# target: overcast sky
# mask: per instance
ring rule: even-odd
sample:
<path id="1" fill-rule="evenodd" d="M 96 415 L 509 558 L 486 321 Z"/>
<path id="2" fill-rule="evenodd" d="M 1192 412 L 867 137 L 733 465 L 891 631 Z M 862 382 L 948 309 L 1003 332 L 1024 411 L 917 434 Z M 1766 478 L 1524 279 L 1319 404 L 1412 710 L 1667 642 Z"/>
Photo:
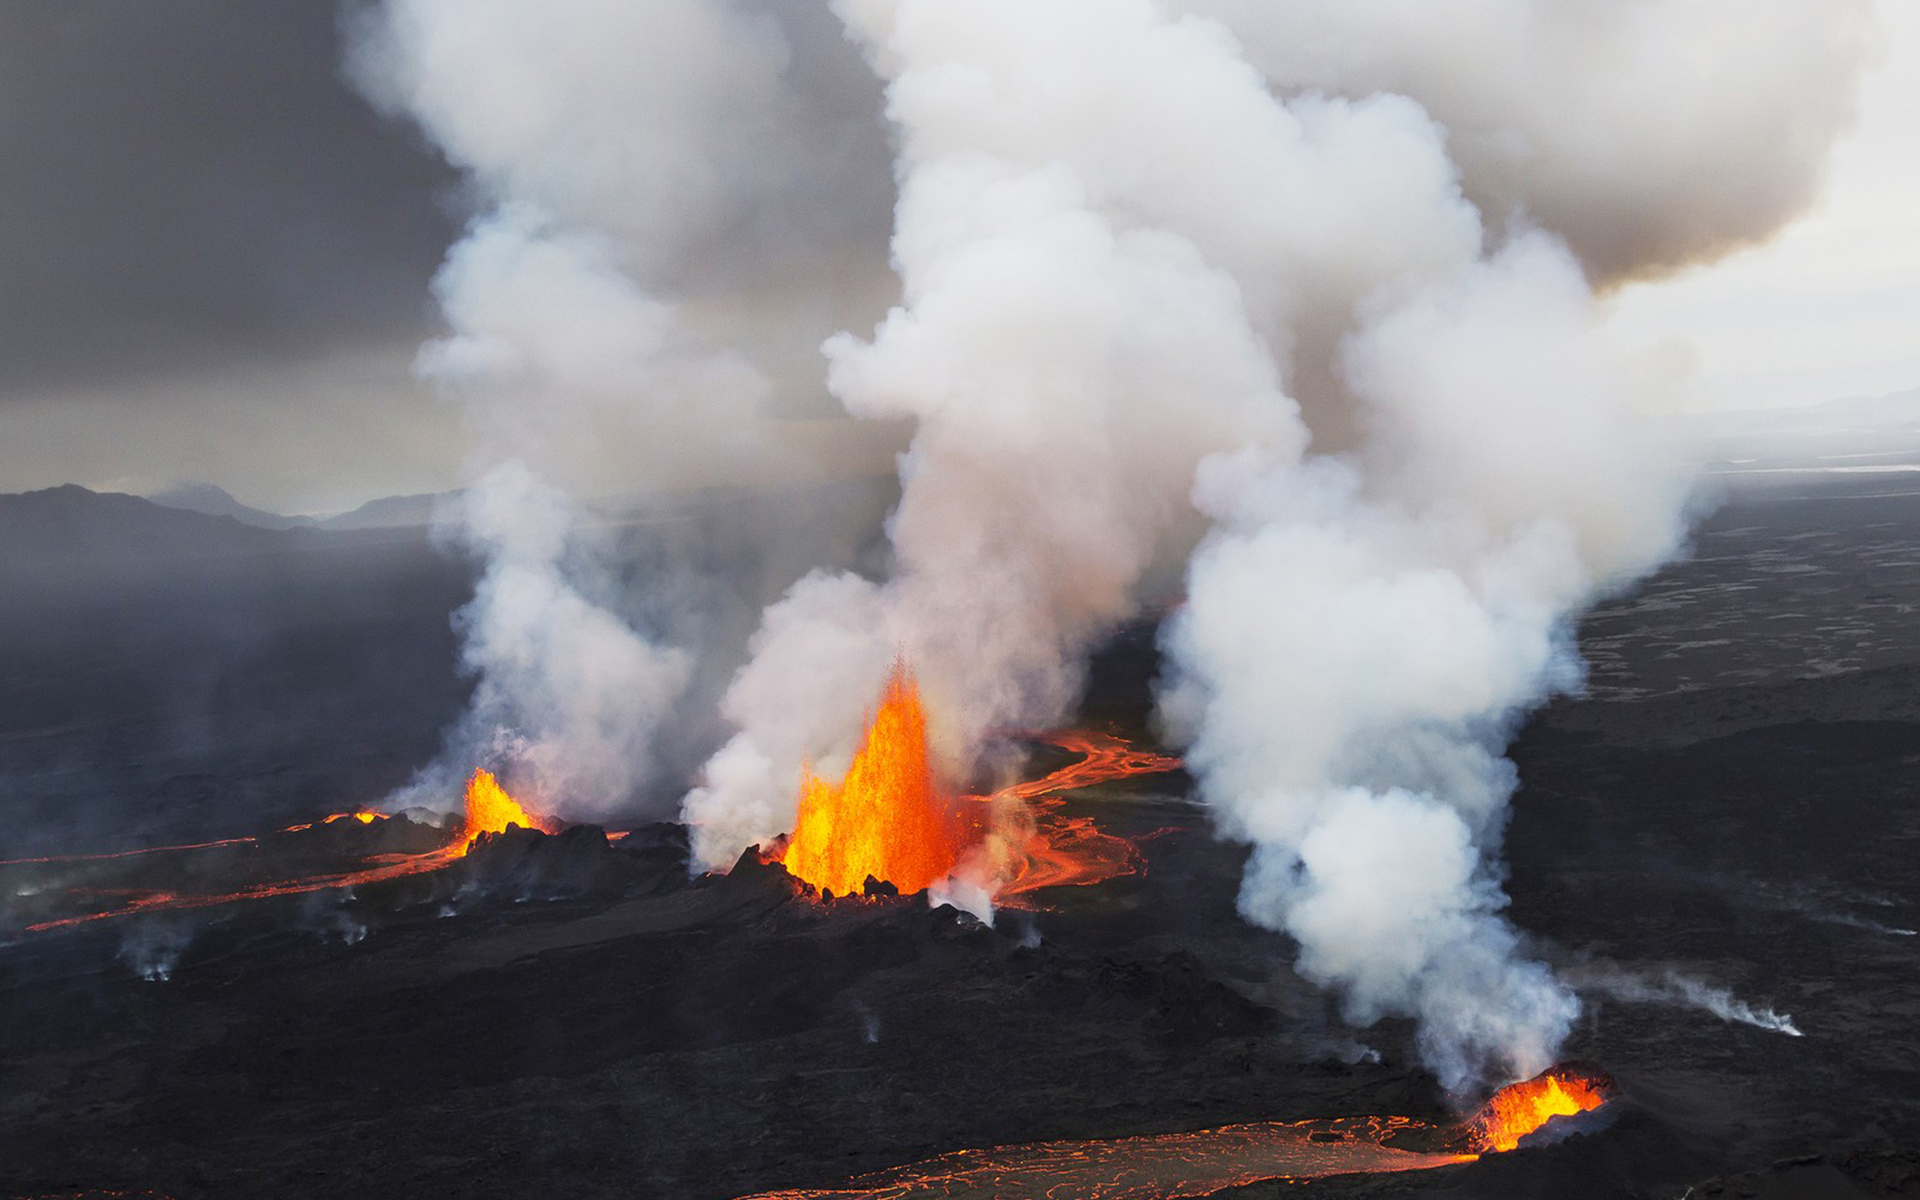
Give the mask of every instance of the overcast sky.
<path id="1" fill-rule="evenodd" d="M 1826 200 L 1769 244 L 1670 280 L 1629 288 L 1618 298 L 1613 327 L 1622 338 L 1643 346 L 1665 346 L 1672 357 L 1693 367 L 1682 394 L 1695 408 L 1712 409 L 1768 408 L 1920 388 L 1920 5 L 1910 0 L 1882 0 L 1880 7 L 1887 37 L 1886 56 L 1864 83 L 1860 126 L 1836 149 Z"/>
<path id="2" fill-rule="evenodd" d="M 456 418 L 411 377 L 415 348 L 438 328 L 426 284 L 463 215 L 458 181 L 412 129 L 375 116 L 342 80 L 336 5 L 327 0 L 267 4 L 212 0 L 0 0 L 0 492 L 71 482 L 136 489 L 175 480 L 213 480 L 249 502 L 286 511 L 339 510 L 372 496 L 444 487 L 456 478 L 462 452 Z M 1616 332 L 1690 372 L 1680 390 L 1690 403 L 1730 408 L 1799 403 L 1920 386 L 1920 9 L 1906 0 L 1885 0 L 1889 57 L 1866 85 L 1863 128 L 1840 149 L 1828 202 L 1771 245 L 1671 281 L 1631 288 L 1617 298 Z"/>

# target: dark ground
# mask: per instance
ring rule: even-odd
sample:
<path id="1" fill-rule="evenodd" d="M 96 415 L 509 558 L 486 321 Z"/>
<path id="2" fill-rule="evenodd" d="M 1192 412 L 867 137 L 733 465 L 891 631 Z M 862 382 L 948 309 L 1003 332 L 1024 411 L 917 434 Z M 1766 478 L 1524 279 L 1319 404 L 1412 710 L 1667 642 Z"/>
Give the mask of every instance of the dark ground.
<path id="1" fill-rule="evenodd" d="M 832 1181 L 960 1147 L 1358 1113 L 1443 1117 L 1446 1099 L 1407 1060 L 1407 1029 L 1343 1030 L 1320 995 L 1291 977 L 1285 940 L 1245 928 L 1232 909 L 1241 850 L 1213 841 L 1175 776 L 1092 788 L 1075 799 L 1112 831 L 1147 837 L 1147 875 L 1048 897 L 1050 912 L 1006 915 L 994 931 L 912 901 L 826 908 L 789 899 L 779 878 L 755 871 L 688 885 L 669 829 L 648 829 L 609 849 L 592 833 L 501 841 L 447 873 L 331 896 L 113 923 L 0 943 L 0 1198 L 125 1190 L 174 1197 L 721 1197 Z M 1694 555 L 1586 622 L 1592 692 L 1538 713 L 1514 748 L 1523 782 L 1511 831 L 1513 916 L 1545 956 L 1594 988 L 1569 1054 L 1603 1063 L 1623 1089 L 1603 1127 L 1565 1141 L 1436 1172 L 1312 1184 L 1329 1196 L 1600 1197 L 1920 1195 L 1920 939 L 1897 932 L 1920 927 L 1920 619 L 1920 496 L 1800 491 L 1742 498 L 1703 526 Z M 6 680 L 0 691 L 0 801 L 25 853 L 140 845 L 146 838 L 248 832 L 368 800 L 424 759 L 461 700 L 444 613 L 464 596 L 464 571 L 406 534 L 350 544 L 295 530 L 228 550 L 275 558 L 274 583 L 210 615 L 176 573 L 102 596 L 99 573 L 5 602 Z M 1670 970 L 1791 1016 L 1804 1038 L 1725 1021 L 1696 1006 L 1609 998 L 1606 979 L 1664 979 Z M 1120 638 L 1096 670 L 1088 719 L 1141 733 L 1153 644 L 1144 628 Z M 179 870 L 222 871 L 218 850 Z M 17 891 L 36 878 L 9 868 L 0 883 Z"/>

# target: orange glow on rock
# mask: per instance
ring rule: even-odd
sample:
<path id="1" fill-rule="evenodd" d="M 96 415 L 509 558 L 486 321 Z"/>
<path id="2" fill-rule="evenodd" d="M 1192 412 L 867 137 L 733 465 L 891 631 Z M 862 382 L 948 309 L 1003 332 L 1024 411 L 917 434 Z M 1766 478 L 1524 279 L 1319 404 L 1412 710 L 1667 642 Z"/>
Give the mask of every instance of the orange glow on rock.
<path id="1" fill-rule="evenodd" d="M 1495 1093 L 1469 1123 L 1470 1141 L 1481 1151 L 1505 1152 L 1515 1149 L 1522 1138 L 1538 1130 L 1555 1117 L 1571 1116 L 1598 1108 L 1608 1100 L 1606 1084 L 1557 1067 L 1533 1079 L 1510 1085 Z"/>
<path id="2" fill-rule="evenodd" d="M 500 786 L 494 775 L 484 768 L 474 772 L 467 785 L 465 795 L 465 816 L 458 844 L 452 849 L 456 856 L 466 854 L 483 834 L 497 834 L 514 825 L 531 830 L 549 831 L 549 823 L 531 814 Z"/>
<path id="3" fill-rule="evenodd" d="M 897 665 L 887 682 L 879 706 L 843 780 L 837 785 L 815 776 L 810 768 L 803 772 L 796 824 L 781 860 L 790 874 L 816 887 L 842 896 L 859 893 L 868 877 L 894 885 L 903 895 L 921 891 L 951 873 L 965 844 L 950 801 L 937 789 L 928 753 L 925 712 L 913 678 L 904 665 Z"/>

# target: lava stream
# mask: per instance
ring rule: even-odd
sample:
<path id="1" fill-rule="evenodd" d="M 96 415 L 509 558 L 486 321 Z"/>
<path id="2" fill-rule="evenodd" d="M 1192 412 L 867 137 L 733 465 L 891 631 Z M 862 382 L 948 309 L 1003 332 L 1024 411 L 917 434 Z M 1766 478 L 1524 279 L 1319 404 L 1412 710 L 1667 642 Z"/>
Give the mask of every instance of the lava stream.
<path id="1" fill-rule="evenodd" d="M 1596 1069 L 1566 1066 L 1500 1090 L 1475 1116 L 1456 1126 L 1439 1126 L 1407 1117 L 1355 1117 L 1230 1125 L 1206 1130 L 1102 1140 L 1068 1140 L 949 1152 L 920 1162 L 859 1176 L 832 1187 L 758 1192 L 741 1200 L 930 1200 L 935 1198 L 1043 1196 L 1051 1200 L 1170 1200 L 1203 1196 L 1264 1181 L 1304 1181 L 1340 1175 L 1403 1172 L 1470 1163 L 1484 1153 L 1515 1149 L 1520 1139 L 1556 1118 L 1598 1107 L 1612 1095 L 1612 1080 Z"/>
<path id="2" fill-rule="evenodd" d="M 1334 1175 L 1422 1170 L 1474 1161 L 1471 1153 L 1423 1153 L 1387 1147 L 1381 1139 L 1418 1123 L 1391 1117 L 1229 1125 L 1213 1129 L 1108 1140 L 1073 1140 L 956 1151 L 918 1163 L 854 1178 L 837 1187 L 762 1192 L 742 1200 L 915 1200 L 919 1198 L 1044 1196 L 1051 1200 L 1164 1200 L 1202 1196 L 1263 1181 L 1315 1179 Z"/>
<path id="3" fill-rule="evenodd" d="M 364 860 L 365 866 L 249 886 L 218 894 L 184 894 L 162 889 L 71 889 L 71 894 L 113 894 L 127 898 L 114 908 L 26 925 L 25 933 L 45 932 L 143 912 L 203 909 L 244 901 L 354 887 L 436 870 L 466 855 L 482 835 L 502 833 L 511 825 L 552 832 L 552 823 L 529 813 L 500 787 L 491 772 L 478 769 L 467 783 L 463 821 L 452 843 L 424 853 L 375 855 Z M 256 837 L 116 854 L 70 857 L 53 861 L 82 861 L 258 842 L 262 839 Z M 366 825 L 383 818 L 378 813 L 337 813 L 318 822 L 293 826 L 282 832 L 296 832 L 350 818 Z"/>
<path id="4" fill-rule="evenodd" d="M 149 847 L 113 852 L 62 854 L 0 860 L 0 867 L 27 865 L 95 862 L 174 853 L 181 853 L 227 846 L 255 844 L 261 840 L 260 835 L 249 835 L 203 842 Z M 289 826 L 279 832 L 298 832 L 352 818 L 363 824 L 386 819 L 387 815 L 363 810 L 332 814 L 318 821 Z"/>
<path id="5" fill-rule="evenodd" d="M 1102 831 L 1091 817 L 1068 817 L 1059 811 L 1065 803 L 1062 793 L 1120 779 L 1175 770 L 1183 765 L 1179 758 L 1136 750 L 1115 735 L 1075 730 L 1039 735 L 1034 738 L 1083 757 L 1038 779 L 1006 787 L 997 795 L 1025 801 L 1033 819 L 1033 830 L 998 886 L 997 901 L 1015 908 L 1031 906 L 1030 894 L 1044 887 L 1089 885 L 1137 873 L 1144 863 L 1136 842 Z"/>

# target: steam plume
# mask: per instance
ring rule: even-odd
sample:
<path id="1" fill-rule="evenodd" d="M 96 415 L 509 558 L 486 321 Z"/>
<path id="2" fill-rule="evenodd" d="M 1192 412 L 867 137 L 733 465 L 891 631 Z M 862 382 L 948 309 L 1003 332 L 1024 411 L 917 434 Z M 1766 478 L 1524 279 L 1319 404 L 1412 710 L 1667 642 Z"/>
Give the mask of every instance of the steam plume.
<path id="1" fill-rule="evenodd" d="M 464 665 L 478 680 L 472 708 L 450 735 L 445 753 L 395 802 L 452 803 L 459 775 L 482 763 L 504 770 L 512 786 L 550 811 L 591 818 L 633 805 L 653 776 L 653 743 L 692 674 L 691 653 L 638 614 L 645 607 L 613 586 L 581 530 L 581 497 L 748 478 L 778 464 L 762 420 L 776 386 L 751 355 L 726 344 L 727 312 L 782 307 L 781 279 L 809 254 L 853 243 L 875 206 L 850 188 L 888 196 L 884 170 L 844 170 L 841 195 L 824 199 L 801 172 L 849 162 L 832 144 L 845 110 L 865 97 L 847 71 L 793 74 L 813 58 L 834 62 L 802 14 L 776 20 L 772 6 L 691 0 L 541 0 L 395 0 L 356 17 L 354 75 L 375 102 L 414 119 L 472 179 L 481 208 L 434 284 L 451 334 L 422 351 L 420 370 L 458 398 L 467 414 L 472 482 L 448 522 L 485 563 L 477 595 L 459 616 Z"/>
<path id="2" fill-rule="evenodd" d="M 1654 274 L 1763 240 L 1817 199 L 1829 148 L 1854 119 L 1855 77 L 1872 50 L 1876 18 L 1868 0 L 1782 0 L 1759 9 L 1740 0 L 1685 0 L 1625 5 L 1508 0 L 1360 0 L 1332 5 L 1305 0 L 1175 0 L 1171 8 L 1223 20 L 1278 88 L 1355 98 L 1390 92 L 1415 98 L 1448 132 L 1448 147 L 1468 195 L 1496 223 L 1518 215 L 1552 229 L 1570 245 L 1598 283 Z"/>
<path id="3" fill-rule="evenodd" d="M 853 326 L 867 287 L 824 286 L 875 267 L 891 184 L 871 86 L 877 74 L 897 149 L 891 255 L 900 301 L 870 335 L 826 340 L 826 384 L 853 416 L 913 423 L 885 573 L 813 572 L 770 608 L 720 708 L 734 730 L 684 804 L 699 861 L 716 866 L 790 825 L 801 762 L 842 770 L 886 669 L 904 651 L 918 672 L 948 769 L 972 770 L 992 730 L 1055 720 L 1076 700 L 1085 648 L 1136 605 L 1155 571 L 1185 563 L 1188 602 L 1167 628 L 1162 712 L 1223 831 L 1255 846 L 1241 912 L 1298 940 L 1300 971 L 1337 992 L 1352 1021 L 1414 1017 L 1425 1058 L 1451 1087 L 1545 1067 L 1578 1006 L 1504 919 L 1498 852 L 1515 773 L 1502 754 L 1514 723 L 1550 692 L 1579 684 L 1570 624 L 1585 604 L 1654 567 L 1679 541 L 1686 488 L 1638 436 L 1632 373 L 1597 331 L 1595 288 L 1763 238 L 1813 196 L 1828 143 L 1849 117 L 1867 0 L 1785 0 L 1759 15 L 1732 0 L 1613 6 L 1525 0 L 968 0 L 837 0 L 863 67 L 800 6 L 706 0 L 393 0 L 370 21 L 359 71 L 374 94 L 412 114 L 471 174 L 488 205 L 439 281 L 453 334 L 422 361 L 464 396 L 475 427 L 477 489 L 463 524 L 491 566 L 464 628 L 482 687 L 463 738 L 506 747 L 590 811 L 631 793 L 690 662 L 595 582 L 565 495 L 721 460 L 756 468 L 778 452 L 754 434 L 794 368 L 779 351 Z M 772 316 L 744 338 L 741 312 Z"/>
<path id="4" fill-rule="evenodd" d="M 1750 37 L 1803 85 L 1794 137 L 1756 151 L 1776 103 L 1726 98 L 1681 132 L 1620 83 L 1678 97 L 1702 86 L 1676 35 L 1724 5 L 1675 5 L 1666 15 L 1516 2 L 1454 13 L 1464 31 L 1500 29 L 1495 65 L 1420 35 L 1434 20 L 1393 2 L 1341 7 L 1060 0 L 1043 3 L 847 0 L 838 7 L 882 74 L 901 145 L 894 253 L 905 297 L 869 342 L 829 342 L 833 388 L 854 413 L 917 417 L 887 582 L 817 576 L 773 609 L 725 707 L 740 729 L 686 805 L 702 858 L 716 864 L 790 820 L 792 781 L 802 757 L 839 765 L 896 647 L 921 669 L 953 762 L 968 763 L 989 728 L 1056 717 L 1075 693 L 1084 646 L 1130 607 L 1149 564 L 1189 549 L 1180 493 L 1216 524 L 1192 556 L 1187 602 L 1164 636 L 1172 667 L 1161 705 L 1225 831 L 1255 844 L 1241 911 L 1300 942 L 1300 971 L 1337 991 L 1352 1021 L 1414 1016 L 1424 1057 L 1450 1086 L 1546 1067 L 1577 1010 L 1575 995 L 1525 955 L 1504 917 L 1497 854 L 1514 777 L 1504 743 L 1525 710 L 1581 677 L 1569 630 L 1581 607 L 1657 565 L 1679 541 L 1686 486 L 1641 444 L 1630 373 L 1598 332 L 1591 281 L 1660 268 L 1767 234 L 1810 196 L 1826 144 L 1847 116 L 1861 10 L 1802 5 Z M 1702 196 L 1699 163 L 1723 158 L 1745 145 L 1728 171 L 1751 187 Z"/>
<path id="5" fill-rule="evenodd" d="M 1656 974 L 1599 964 L 1583 965 L 1567 970 L 1567 981 L 1580 990 L 1630 1003 L 1645 1003 L 1698 1008 L 1727 1022 L 1743 1024 L 1793 1037 L 1805 1036 L 1789 1014 L 1780 1013 L 1770 1007 L 1757 1007 L 1739 999 L 1726 988 L 1714 986 L 1670 968 Z"/>

